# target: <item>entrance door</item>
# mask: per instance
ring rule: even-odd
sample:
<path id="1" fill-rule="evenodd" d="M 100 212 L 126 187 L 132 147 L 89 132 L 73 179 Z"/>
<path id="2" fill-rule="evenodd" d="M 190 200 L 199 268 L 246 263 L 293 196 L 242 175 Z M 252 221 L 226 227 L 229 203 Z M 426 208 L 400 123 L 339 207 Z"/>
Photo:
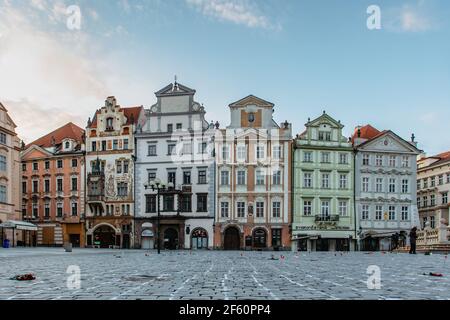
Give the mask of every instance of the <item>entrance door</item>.
<path id="1" fill-rule="evenodd" d="M 230 227 L 225 230 L 224 239 L 224 249 L 227 250 L 239 250 L 240 248 L 240 237 L 239 230 L 234 227 Z"/>
<path id="2" fill-rule="evenodd" d="M 104 225 L 99 227 L 94 231 L 94 245 L 100 246 L 100 248 L 109 248 L 110 246 L 114 246 L 116 240 L 115 231 L 109 226 Z"/>
<path id="3" fill-rule="evenodd" d="M 142 249 L 148 249 L 146 250 L 152 249 L 154 248 L 154 244 L 153 239 L 152 237 L 142 237 L 141 244 Z"/>
<path id="4" fill-rule="evenodd" d="M 54 244 L 54 227 L 43 227 L 42 230 L 42 244 L 46 246 L 53 246 Z"/>
<path id="5" fill-rule="evenodd" d="M 178 231 L 173 228 L 167 228 L 164 232 L 164 248 L 170 250 L 174 250 L 178 248 Z"/>
<path id="6" fill-rule="evenodd" d="M 194 249 L 207 249 L 208 247 L 208 236 L 206 230 L 202 228 L 196 228 L 192 233 L 191 240 L 192 238 L 191 244 L 191 248 Z"/>
<path id="7" fill-rule="evenodd" d="M 329 240 L 327 239 L 320 238 L 316 240 L 316 251 L 329 251 Z"/>
<path id="8" fill-rule="evenodd" d="M 253 233 L 253 247 L 258 248 L 265 248 L 266 246 L 267 238 L 267 234 L 265 230 L 263 229 L 255 229 Z"/>
<path id="9" fill-rule="evenodd" d="M 80 247 L 80 234 L 69 234 L 69 241 L 72 245 L 74 247 Z"/>
<path id="10" fill-rule="evenodd" d="M 348 251 L 350 250 L 350 246 L 349 239 L 336 239 L 336 251 Z"/>
<path id="11" fill-rule="evenodd" d="M 128 234 L 124 234 L 122 240 L 123 241 L 122 244 L 122 248 L 127 249 L 131 248 L 130 247 L 130 235 Z"/>

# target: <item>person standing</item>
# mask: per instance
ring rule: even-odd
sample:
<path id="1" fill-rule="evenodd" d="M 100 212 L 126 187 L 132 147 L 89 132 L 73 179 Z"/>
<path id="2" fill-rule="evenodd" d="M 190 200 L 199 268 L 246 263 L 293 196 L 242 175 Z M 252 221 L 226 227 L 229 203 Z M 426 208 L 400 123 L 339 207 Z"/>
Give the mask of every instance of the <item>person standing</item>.
<path id="1" fill-rule="evenodd" d="M 413 227 L 410 232 L 410 236 L 409 234 L 410 240 L 410 249 L 409 254 L 416 254 L 416 246 L 417 232 L 416 234 L 417 228 L 415 227 Z"/>

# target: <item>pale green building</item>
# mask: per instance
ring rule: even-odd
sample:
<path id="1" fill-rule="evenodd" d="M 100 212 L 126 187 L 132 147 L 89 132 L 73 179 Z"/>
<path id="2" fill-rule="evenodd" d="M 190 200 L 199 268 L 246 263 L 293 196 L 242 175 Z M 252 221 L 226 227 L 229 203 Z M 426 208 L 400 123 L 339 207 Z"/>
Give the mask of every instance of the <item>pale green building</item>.
<path id="1" fill-rule="evenodd" d="M 324 112 L 320 117 L 306 123 L 306 130 L 295 138 L 293 146 L 293 207 L 292 246 L 293 250 L 330 251 L 351 251 L 355 250 L 356 229 L 354 205 L 354 156 L 351 141 L 342 134 L 343 125 Z"/>

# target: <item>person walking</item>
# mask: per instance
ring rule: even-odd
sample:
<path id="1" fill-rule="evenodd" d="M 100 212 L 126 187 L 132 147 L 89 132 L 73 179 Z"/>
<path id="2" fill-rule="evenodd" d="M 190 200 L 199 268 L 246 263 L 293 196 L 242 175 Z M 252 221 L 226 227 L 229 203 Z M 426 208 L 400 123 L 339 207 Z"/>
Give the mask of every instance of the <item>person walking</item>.
<path id="1" fill-rule="evenodd" d="M 410 236 L 409 234 L 410 240 L 410 249 L 409 254 L 416 254 L 416 246 L 417 232 L 416 234 L 417 228 L 415 227 L 413 227 L 410 232 Z"/>

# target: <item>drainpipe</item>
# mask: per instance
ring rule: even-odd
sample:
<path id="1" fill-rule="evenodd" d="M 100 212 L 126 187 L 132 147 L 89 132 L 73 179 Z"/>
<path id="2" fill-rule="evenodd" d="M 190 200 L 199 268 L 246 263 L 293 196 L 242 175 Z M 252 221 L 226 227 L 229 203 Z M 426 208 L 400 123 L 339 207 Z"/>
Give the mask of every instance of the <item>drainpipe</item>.
<path id="1" fill-rule="evenodd" d="M 354 225 L 355 245 L 355 251 L 359 251 L 359 240 L 357 234 L 357 214 L 356 195 L 356 159 L 357 149 L 353 149 L 353 198 L 354 218 Z"/>

